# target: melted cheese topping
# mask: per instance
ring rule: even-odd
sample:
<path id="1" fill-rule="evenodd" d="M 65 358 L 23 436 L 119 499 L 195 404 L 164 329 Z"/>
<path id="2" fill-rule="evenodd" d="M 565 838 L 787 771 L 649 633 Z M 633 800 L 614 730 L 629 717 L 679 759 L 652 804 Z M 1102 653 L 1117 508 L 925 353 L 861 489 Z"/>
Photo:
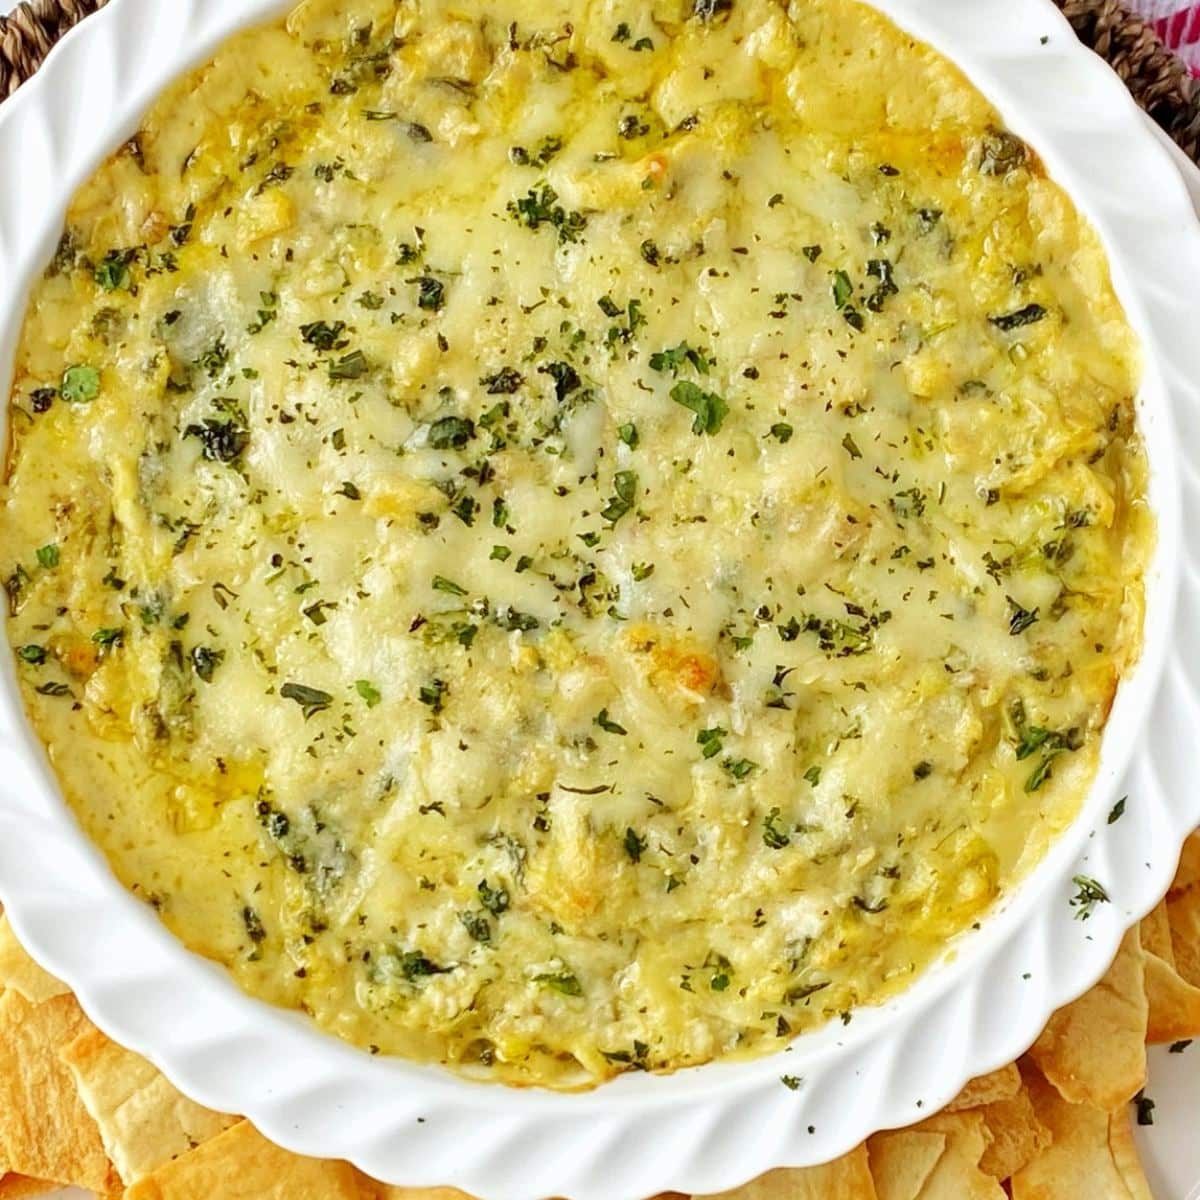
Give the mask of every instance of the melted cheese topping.
<path id="1" fill-rule="evenodd" d="M 60 249 L 31 301 L 13 388 L 11 454 L 0 533 L 23 694 L 73 807 L 116 871 L 190 947 L 226 965 L 242 986 L 372 1050 L 446 1062 L 509 1082 L 580 1085 L 632 1068 L 664 1070 L 778 1046 L 795 1032 L 896 992 L 1026 871 L 1079 809 L 1117 682 L 1138 648 L 1149 523 L 1133 408 L 1137 356 L 1096 239 L 1030 152 L 949 64 L 852 0 L 654 0 L 308 0 L 277 26 L 245 33 L 168 93 L 74 201 Z"/>

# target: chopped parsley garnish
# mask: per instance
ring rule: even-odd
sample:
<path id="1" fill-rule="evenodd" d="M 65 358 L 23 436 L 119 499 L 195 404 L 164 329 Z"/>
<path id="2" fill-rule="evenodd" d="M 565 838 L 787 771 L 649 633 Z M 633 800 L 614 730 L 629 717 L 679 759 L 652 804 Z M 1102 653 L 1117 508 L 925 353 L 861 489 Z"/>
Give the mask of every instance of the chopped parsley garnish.
<path id="1" fill-rule="evenodd" d="M 103 260 L 96 268 L 94 274 L 95 280 L 105 291 L 130 290 L 132 283 L 130 265 L 136 255 L 135 250 L 110 250 L 105 255 Z"/>
<path id="2" fill-rule="evenodd" d="M 1010 635 L 1017 636 L 1034 624 L 1039 618 L 1039 609 L 1036 607 L 1031 610 L 1026 609 L 1010 596 L 1006 598 L 1010 607 L 1009 628 Z"/>
<path id="3" fill-rule="evenodd" d="M 318 321 L 312 323 L 301 325 L 300 330 L 302 340 L 319 351 L 328 352 L 336 348 L 343 348 L 347 343 L 342 336 L 346 327 L 344 322 L 338 321 L 331 325 L 323 321 Z"/>
<path id="4" fill-rule="evenodd" d="M 469 936 L 474 940 L 482 944 L 490 943 L 492 934 L 490 923 L 483 914 L 469 911 L 459 912 L 459 918 Z"/>
<path id="5" fill-rule="evenodd" d="M 19 658 L 28 665 L 42 666 L 47 660 L 48 653 L 45 647 L 35 644 L 26 644 L 18 648 L 17 653 Z"/>
<path id="6" fill-rule="evenodd" d="M 615 495 L 610 498 L 601 512 L 601 517 L 615 526 L 633 508 L 638 481 L 636 472 L 629 470 L 617 471 L 614 476 Z"/>
<path id="7" fill-rule="evenodd" d="M 606 732 L 612 734 L 619 736 L 627 736 L 627 730 L 617 722 L 611 719 L 607 708 L 605 707 L 598 712 L 593 723 Z"/>
<path id="8" fill-rule="evenodd" d="M 196 675 L 204 682 L 211 683 L 215 670 L 225 658 L 224 651 L 204 646 L 196 645 L 191 651 L 189 656 Z"/>
<path id="9" fill-rule="evenodd" d="M 796 1076 L 787 1074 L 780 1076 L 781 1083 L 791 1091 L 795 1091 L 799 1089 L 803 1082 L 803 1078 Z"/>
<path id="10" fill-rule="evenodd" d="M 184 436 L 198 438 L 201 444 L 203 458 L 210 461 L 228 464 L 238 459 L 248 445 L 250 438 L 249 432 L 232 418 L 223 419 L 205 418 L 201 424 L 191 424 L 184 430 Z"/>
<path id="11" fill-rule="evenodd" d="M 448 685 L 442 679 L 436 678 L 429 683 L 421 685 L 418 691 L 418 698 L 420 702 L 430 708 L 435 716 L 439 714 L 444 710 L 445 698 L 448 692 Z"/>
<path id="12" fill-rule="evenodd" d="M 406 281 L 417 284 L 418 290 L 417 302 L 420 309 L 436 312 L 441 310 L 445 303 L 445 286 L 443 282 L 431 276 L 426 275 L 412 278 Z"/>
<path id="13" fill-rule="evenodd" d="M 432 586 L 434 590 L 443 592 L 452 596 L 461 597 L 468 595 L 468 591 L 457 583 L 441 575 L 435 575 L 432 580 Z"/>
<path id="14" fill-rule="evenodd" d="M 650 368 L 658 372 L 669 372 L 676 377 L 680 370 L 689 364 L 700 374 L 709 374 L 710 360 L 704 352 L 692 347 L 685 341 L 674 347 L 653 353 L 649 359 Z"/>
<path id="15" fill-rule="evenodd" d="M 39 565 L 44 568 L 49 569 L 57 567 L 60 561 L 60 552 L 57 544 L 51 543 L 37 549 L 36 556 Z"/>
<path id="16" fill-rule="evenodd" d="M 695 416 L 692 426 L 692 432 L 697 435 L 716 435 L 720 430 L 725 417 L 728 413 L 728 406 L 722 397 L 714 393 L 706 392 L 690 381 L 679 381 L 672 388 L 670 394 L 672 400 L 693 412 Z"/>
<path id="17" fill-rule="evenodd" d="M 1041 321 L 1047 315 L 1047 311 L 1041 304 L 1032 303 L 1006 314 L 988 317 L 989 322 L 1001 330 L 1006 332 Z"/>
<path id="18" fill-rule="evenodd" d="M 332 703 L 333 697 L 327 692 L 298 683 L 287 682 L 280 689 L 280 694 L 283 698 L 291 700 L 300 705 L 306 720 L 328 708 Z"/>
<path id="19" fill-rule="evenodd" d="M 259 915 L 255 909 L 247 905 L 242 908 L 241 916 L 246 933 L 252 943 L 256 945 L 265 940 L 267 935 Z"/>
<path id="20" fill-rule="evenodd" d="M 555 973 L 546 973 L 538 974 L 533 977 L 533 982 L 567 996 L 582 996 L 583 990 L 579 981 L 573 973 L 566 971 Z"/>
<path id="21" fill-rule="evenodd" d="M 835 306 L 839 311 L 847 307 L 853 295 L 853 286 L 847 273 L 843 270 L 838 270 L 832 276 L 832 294 Z"/>
<path id="22" fill-rule="evenodd" d="M 399 964 L 402 975 L 407 980 L 412 982 L 438 974 L 447 973 L 450 968 L 440 966 L 423 954 L 416 951 L 403 952 L 399 957 Z"/>
<path id="23" fill-rule="evenodd" d="M 488 395 L 507 395 L 514 394 L 520 387 L 524 380 L 522 374 L 513 367 L 506 366 L 491 375 L 480 378 L 480 383 L 485 386 Z"/>
<path id="24" fill-rule="evenodd" d="M 495 623 L 499 628 L 512 632 L 528 632 L 539 628 L 540 622 L 534 615 L 521 612 L 509 606 L 505 606 L 497 611 L 493 619 Z"/>
<path id="25" fill-rule="evenodd" d="M 1122 796 L 1113 807 L 1108 816 L 1107 820 L 1107 824 L 1112 825 L 1124 815 L 1128 798 L 1128 796 Z"/>
<path id="26" fill-rule="evenodd" d="M 729 758 L 722 761 L 722 767 L 734 780 L 741 782 L 755 770 L 758 764 L 746 758 L 736 760 Z"/>
<path id="27" fill-rule="evenodd" d="M 1075 918 L 1081 920 L 1087 920 L 1092 914 L 1097 904 L 1110 902 L 1110 898 L 1104 887 L 1094 879 L 1081 875 L 1073 876 L 1072 882 L 1078 889 L 1076 895 L 1072 897 L 1070 903 L 1072 907 L 1076 909 Z"/>
<path id="28" fill-rule="evenodd" d="M 356 692 L 364 701 L 369 709 L 378 705 L 381 701 L 382 697 L 378 688 L 368 680 L 362 679 L 356 681 L 355 686 Z"/>
<path id="29" fill-rule="evenodd" d="M 342 381 L 359 379 L 369 371 L 369 364 L 362 350 L 357 350 L 329 363 L 328 372 L 331 381 Z"/>
<path id="30" fill-rule="evenodd" d="M 625 831 L 623 843 L 626 853 L 631 861 L 635 864 L 640 863 L 642 856 L 648 845 L 648 841 L 629 826 Z"/>
<path id="31" fill-rule="evenodd" d="M 780 809 L 774 806 L 763 819 L 763 841 L 770 849 L 782 849 L 790 844 L 790 837 L 786 831 L 779 826 Z"/>
<path id="32" fill-rule="evenodd" d="M 435 421 L 429 428 L 428 443 L 432 448 L 440 450 L 451 449 L 463 449 L 475 436 L 476 432 L 474 422 L 468 418 L 453 416 L 446 416 Z"/>
<path id="33" fill-rule="evenodd" d="M 718 727 L 699 730 L 696 739 L 697 743 L 702 747 L 702 754 L 705 759 L 712 758 L 718 755 L 723 750 L 723 739 L 726 733 L 725 729 Z"/>
<path id="34" fill-rule="evenodd" d="M 535 231 L 547 223 L 556 230 L 560 244 L 577 242 L 587 224 L 587 218 L 577 211 L 569 211 L 557 203 L 558 193 L 547 183 L 543 183 L 529 190 L 525 196 L 508 202 L 507 210 L 520 224 Z"/>
<path id="35" fill-rule="evenodd" d="M 482 906 L 494 916 L 498 916 L 507 911 L 510 905 L 510 894 L 504 887 L 493 887 L 484 879 L 476 886 Z"/>
<path id="36" fill-rule="evenodd" d="M 887 259 L 871 259 L 867 265 L 867 275 L 878 281 L 875 289 L 867 299 L 866 304 L 869 310 L 876 313 L 881 312 L 888 297 L 898 294 L 899 289 L 895 283 L 893 264 Z"/>
<path id="37" fill-rule="evenodd" d="M 554 380 L 556 401 L 563 402 L 567 397 L 580 388 L 581 382 L 579 375 L 569 363 L 563 362 L 550 362 L 538 367 L 538 374 L 546 374 Z"/>

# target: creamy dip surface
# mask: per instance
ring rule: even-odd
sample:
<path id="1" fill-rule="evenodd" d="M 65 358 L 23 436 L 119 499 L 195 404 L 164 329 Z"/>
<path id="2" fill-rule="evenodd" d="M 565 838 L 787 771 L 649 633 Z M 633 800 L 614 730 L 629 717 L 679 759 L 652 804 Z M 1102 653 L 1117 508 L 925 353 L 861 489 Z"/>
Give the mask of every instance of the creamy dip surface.
<path id="1" fill-rule="evenodd" d="M 1096 237 L 1030 151 L 954 67 L 855 0 L 307 0 L 276 25 L 243 33 L 164 96 L 72 202 L 58 253 L 33 293 L 17 357 L 0 540 L 12 642 L 26 705 L 75 813 L 122 879 L 189 947 L 225 965 L 242 987 L 372 1051 L 438 1062 L 509 1083 L 566 1087 L 777 1048 L 799 1032 L 898 992 L 1032 867 L 1081 807 L 1116 687 L 1140 647 L 1144 569 L 1153 537 L 1134 407 L 1139 358 Z"/>

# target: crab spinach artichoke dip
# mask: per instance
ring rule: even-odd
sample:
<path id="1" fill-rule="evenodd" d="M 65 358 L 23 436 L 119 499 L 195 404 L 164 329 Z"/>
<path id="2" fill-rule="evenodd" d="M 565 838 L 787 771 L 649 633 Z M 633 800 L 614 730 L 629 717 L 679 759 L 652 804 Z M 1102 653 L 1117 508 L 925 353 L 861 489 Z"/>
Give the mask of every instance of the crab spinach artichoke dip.
<path id="1" fill-rule="evenodd" d="M 117 873 L 190 948 L 226 966 L 241 986 L 370 1051 L 436 1062 L 504 1083 L 578 1088 L 633 1069 L 662 1071 L 782 1047 L 793 1035 L 902 990 L 1029 869 L 1080 810 L 1116 687 L 1139 648 L 1151 522 L 1134 408 L 1139 350 L 1114 295 L 1100 243 L 1030 150 L 949 62 L 851 0 L 309 0 L 273 26 L 243 33 L 167 94 L 73 200 L 57 254 L 33 293 L 17 357 L 0 543 L 16 666 L 28 711 L 78 819 Z"/>

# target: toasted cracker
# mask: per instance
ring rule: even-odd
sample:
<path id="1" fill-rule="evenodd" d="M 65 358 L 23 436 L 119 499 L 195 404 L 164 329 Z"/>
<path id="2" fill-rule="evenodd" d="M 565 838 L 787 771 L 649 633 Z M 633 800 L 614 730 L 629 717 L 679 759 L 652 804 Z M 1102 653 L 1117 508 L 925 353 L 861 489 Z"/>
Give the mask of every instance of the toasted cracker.
<path id="1" fill-rule="evenodd" d="M 97 1029 L 89 1029 L 62 1050 L 61 1056 L 72 1072 L 81 1100 L 96 1123 L 106 1150 L 126 1186 L 228 1128 L 237 1118 L 214 1112 L 187 1099 L 148 1061 L 111 1041 Z"/>
<path id="2" fill-rule="evenodd" d="M 60 1190 L 60 1185 L 53 1182 L 31 1178 L 17 1174 L 7 1174 L 0 1178 L 0 1200 L 23 1200 L 28 1197 L 39 1197 Z"/>
<path id="3" fill-rule="evenodd" d="M 969 1081 L 955 1099 L 943 1110 L 950 1113 L 978 1107 L 1015 1096 L 1019 1092 L 1021 1084 L 1020 1075 L 1014 1063 Z"/>
<path id="4" fill-rule="evenodd" d="M 31 1003 L 36 1004 L 70 993 L 67 986 L 44 970 L 29 956 L 20 944 L 12 930 L 6 915 L 0 914 L 0 988 L 12 988 Z"/>
<path id="5" fill-rule="evenodd" d="M 265 1139 L 249 1122 L 241 1121 L 210 1140 L 162 1166 L 127 1189 L 124 1200 L 211 1200 L 219 1196 L 223 1200 L 297 1200 L 301 1197 L 323 1200 L 370 1200 L 374 1190 L 364 1190 L 363 1178 L 348 1163 L 303 1157 L 284 1150 Z"/>
<path id="6" fill-rule="evenodd" d="M 919 1200 L 1006 1200 L 1004 1193 L 995 1179 L 983 1172 L 979 1165 L 990 1141 L 990 1136 L 982 1115 L 978 1110 L 955 1113 L 941 1113 L 921 1123 L 917 1130 L 940 1133 L 946 1138 L 945 1151 L 919 1193 Z"/>
<path id="7" fill-rule="evenodd" d="M 869 1165 L 867 1148 L 865 1143 L 841 1158 L 823 1166 L 793 1170 L 774 1170 L 741 1187 L 704 1200 L 878 1200 Z"/>
<path id="8" fill-rule="evenodd" d="M 1012 1200 L 1062 1200 L 1066 1197 L 1085 1197 L 1089 1200 L 1142 1200 L 1140 1193 L 1133 1191 L 1126 1181 L 1131 1166 L 1123 1151 L 1120 1165 L 1110 1144 L 1111 1127 L 1129 1119 L 1125 1108 L 1114 1117 L 1087 1104 L 1070 1104 L 1030 1065 L 1022 1073 L 1038 1119 L 1051 1131 L 1053 1141 L 1038 1156 L 1011 1178 Z M 1116 1141 L 1120 1146 L 1121 1134 L 1117 1132 Z"/>
<path id="9" fill-rule="evenodd" d="M 917 1200 L 924 1186 L 944 1152 L 947 1142 L 946 1134 L 929 1131 L 904 1129 L 875 1135 L 868 1140 L 869 1165 L 879 1200 Z"/>
<path id="10" fill-rule="evenodd" d="M 980 1169 L 999 1180 L 1007 1179 L 1033 1160 L 1051 1142 L 1051 1132 L 1038 1119 L 1027 1091 L 1022 1086 L 1015 1096 L 989 1104 L 980 1110 L 990 1135 L 991 1139 L 980 1160 Z"/>
<path id="11" fill-rule="evenodd" d="M 1109 1134 L 1109 1151 L 1118 1172 L 1129 1193 L 1132 1200 L 1155 1200 L 1143 1170 L 1134 1135 L 1130 1110 L 1127 1106 L 1121 1110 L 1110 1115 Z"/>
<path id="12" fill-rule="evenodd" d="M 1156 955 L 1174 968 L 1175 963 L 1171 932 L 1165 898 L 1143 920 L 1140 925 L 1140 937 L 1143 950 L 1147 953 Z"/>
<path id="13" fill-rule="evenodd" d="M 1194 986 L 1200 986 L 1200 886 L 1179 893 L 1169 898 L 1166 906 L 1173 957 L 1173 965 L 1180 976 Z"/>
<path id="14" fill-rule="evenodd" d="M 1099 984 L 1079 999 L 1055 1013 L 1029 1053 L 1035 1064 L 1065 1099 L 1074 1103 L 1089 1103 L 1101 1110 L 1112 1111 L 1130 1099 L 1144 1086 L 1147 1068 L 1145 1045 L 1148 1021 L 1148 1008 L 1144 986 L 1144 958 L 1136 926 L 1125 935 L 1115 961 Z"/>
<path id="15" fill-rule="evenodd" d="M 374 1184 L 373 1200 L 473 1200 L 467 1194 L 452 1188 L 417 1189 L 381 1184 Z M 661 1196 L 658 1200 L 664 1200 Z M 680 1200 L 686 1200 L 685 1196 Z"/>
<path id="16" fill-rule="evenodd" d="M 1153 954 L 1146 954 L 1145 959 L 1145 987 L 1148 1004 L 1147 1040 L 1153 1044 L 1167 1043 L 1200 1037 L 1200 989 L 1188 983 L 1168 964 Z"/>
<path id="17" fill-rule="evenodd" d="M 61 996 L 33 1006 L 13 989 L 0 996 L 0 1142 L 7 1165 L 23 1175 L 69 1183 L 104 1194 L 111 1184 L 110 1165 L 96 1125 L 78 1098 L 69 1069 L 58 1058 L 59 1049 L 89 1028 L 89 1023 L 72 996 Z"/>
<path id="18" fill-rule="evenodd" d="M 1192 834 L 1184 843 L 1176 874 L 1170 889 L 1171 894 L 1200 884 L 1200 832 Z"/>

